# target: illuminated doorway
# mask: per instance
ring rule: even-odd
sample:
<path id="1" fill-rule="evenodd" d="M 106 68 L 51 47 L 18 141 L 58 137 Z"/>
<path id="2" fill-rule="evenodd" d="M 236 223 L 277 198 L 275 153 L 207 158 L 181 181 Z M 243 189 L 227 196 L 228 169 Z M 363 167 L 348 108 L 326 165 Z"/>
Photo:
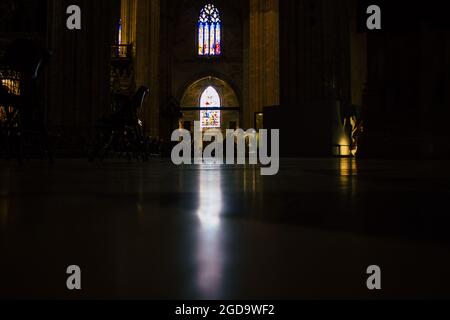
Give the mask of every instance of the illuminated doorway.
<path id="1" fill-rule="evenodd" d="M 189 130 L 193 135 L 194 125 L 198 121 L 203 132 L 208 129 L 220 129 L 225 136 L 225 129 L 236 129 L 240 127 L 240 121 L 241 111 L 238 98 L 234 90 L 227 82 L 215 77 L 209 76 L 200 79 L 194 82 L 187 87 L 180 101 L 182 116 L 180 123 L 183 128 Z"/>

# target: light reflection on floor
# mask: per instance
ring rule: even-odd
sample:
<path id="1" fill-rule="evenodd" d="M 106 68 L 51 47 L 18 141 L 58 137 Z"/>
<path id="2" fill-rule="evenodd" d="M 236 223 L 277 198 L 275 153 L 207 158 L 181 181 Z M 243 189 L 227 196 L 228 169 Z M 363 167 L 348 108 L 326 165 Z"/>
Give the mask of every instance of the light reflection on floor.
<path id="1" fill-rule="evenodd" d="M 340 175 L 343 176 L 350 177 L 359 175 L 358 174 L 358 161 L 354 158 L 340 158 L 339 161 L 340 168 L 339 169 L 340 171 Z"/>
<path id="2" fill-rule="evenodd" d="M 221 230 L 220 226 L 223 203 L 221 185 L 221 170 L 219 165 L 203 165 L 199 171 L 198 182 L 198 187 L 199 205 L 197 213 L 200 223 L 200 228 L 198 228 L 197 251 L 196 255 L 198 268 L 197 284 L 204 297 L 216 298 L 220 297 L 221 287 L 223 279 L 223 259 L 224 253 L 221 248 Z"/>
<path id="3" fill-rule="evenodd" d="M 79 263 L 85 270 L 85 290 L 81 294 L 82 298 L 178 299 L 371 298 L 372 294 L 365 289 L 365 270 L 369 264 L 379 263 L 385 271 L 383 297 L 448 297 L 450 261 L 449 257 L 450 239 L 447 228 L 450 220 L 447 214 L 450 170 L 446 162 L 378 161 L 336 159 L 300 159 L 282 160 L 280 174 L 272 177 L 262 177 L 257 166 L 223 166 L 206 163 L 200 166 L 174 166 L 167 160 L 153 160 L 149 163 L 110 162 L 91 164 L 83 160 L 60 160 L 53 167 L 43 162 L 31 162 L 20 168 L 13 163 L 0 164 L 0 297 L 51 298 L 72 298 L 64 289 L 64 269 L 68 264 Z"/>

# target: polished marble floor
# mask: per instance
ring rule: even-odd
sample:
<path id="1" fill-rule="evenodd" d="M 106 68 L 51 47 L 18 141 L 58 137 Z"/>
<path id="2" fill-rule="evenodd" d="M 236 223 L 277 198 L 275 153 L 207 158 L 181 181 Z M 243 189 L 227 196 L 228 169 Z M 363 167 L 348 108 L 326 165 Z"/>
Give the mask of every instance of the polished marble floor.
<path id="1" fill-rule="evenodd" d="M 204 165 L 200 166 L 174 167 L 169 160 L 153 159 L 148 163 L 109 162 L 92 164 L 84 160 L 61 160 L 52 165 L 42 162 L 29 162 L 20 167 L 13 162 L 0 162 L 0 298 L 171 299 L 366 298 L 435 298 L 450 297 L 450 167 L 446 161 L 402 161 L 331 159 L 287 159 L 282 161 L 279 175 L 262 177 L 258 167 Z M 78 264 L 82 270 L 82 291 L 70 293 L 66 288 L 66 267 Z M 376 264 L 382 268 L 382 291 L 373 292 L 366 289 L 366 267 Z"/>

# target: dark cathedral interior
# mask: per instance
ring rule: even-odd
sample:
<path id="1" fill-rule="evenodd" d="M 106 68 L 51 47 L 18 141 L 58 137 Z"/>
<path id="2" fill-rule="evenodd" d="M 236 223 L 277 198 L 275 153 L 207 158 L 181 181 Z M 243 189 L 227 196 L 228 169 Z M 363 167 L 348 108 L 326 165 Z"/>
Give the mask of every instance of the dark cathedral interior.
<path id="1" fill-rule="evenodd" d="M 315 0 L 0 0 L 0 299 L 178 299 L 195 300 L 238 299 L 450 299 L 450 204 L 450 129 L 446 119 L 450 119 L 450 18 L 442 2 L 433 0 L 419 6 L 408 1 Z M 171 160 L 174 130 L 193 133 L 198 122 L 203 130 L 280 130 L 278 174 L 261 176 L 260 165 L 212 163 L 174 165 Z M 381 8 L 381 28 L 368 29 L 366 8 L 374 4 Z M 377 266 L 381 274 L 381 287 L 368 288 L 369 266 Z M 81 270 L 81 287 L 70 287 L 70 265 Z"/>

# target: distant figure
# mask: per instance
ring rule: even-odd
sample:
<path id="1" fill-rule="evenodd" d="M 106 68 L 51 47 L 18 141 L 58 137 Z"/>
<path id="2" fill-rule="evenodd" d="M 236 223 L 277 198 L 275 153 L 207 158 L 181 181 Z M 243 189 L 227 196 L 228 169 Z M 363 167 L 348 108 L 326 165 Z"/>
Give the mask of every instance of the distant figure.
<path id="1" fill-rule="evenodd" d="M 361 107 L 353 104 L 349 104 L 344 107 L 343 113 L 344 119 L 344 128 L 346 132 L 351 138 L 351 154 L 356 157 L 358 150 L 358 142 L 359 138 L 363 132 L 363 122 L 361 118 L 360 113 Z"/>

